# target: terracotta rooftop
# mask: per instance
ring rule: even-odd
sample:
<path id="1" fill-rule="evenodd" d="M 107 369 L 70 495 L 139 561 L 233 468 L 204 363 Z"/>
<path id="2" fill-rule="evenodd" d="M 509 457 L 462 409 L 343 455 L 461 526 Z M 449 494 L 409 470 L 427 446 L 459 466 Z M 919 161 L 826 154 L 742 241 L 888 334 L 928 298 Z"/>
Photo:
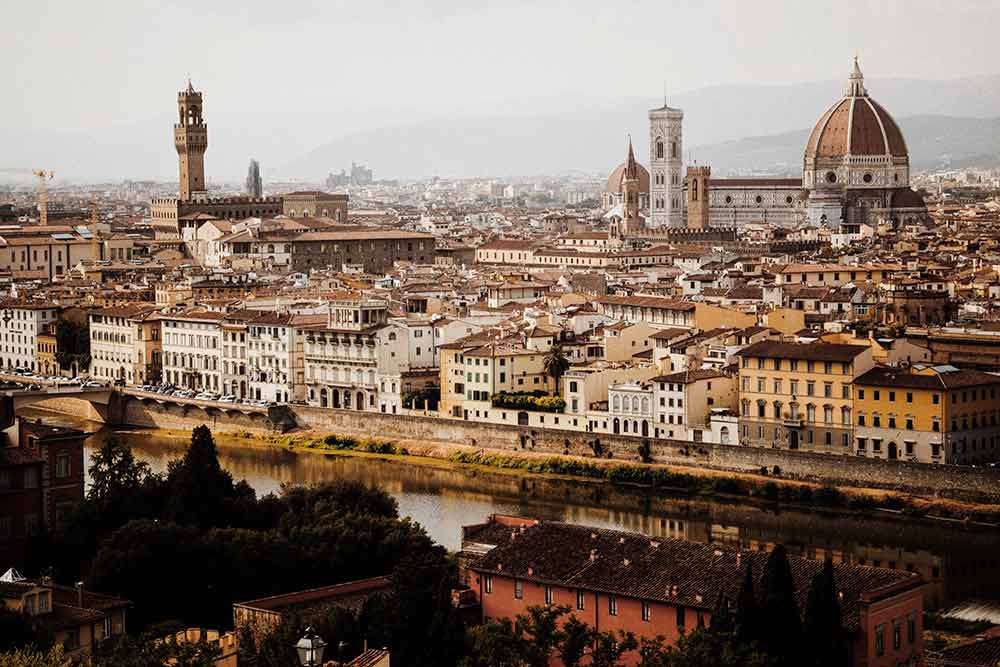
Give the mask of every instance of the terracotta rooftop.
<path id="1" fill-rule="evenodd" d="M 720 593 L 735 602 L 748 561 L 752 563 L 758 590 L 768 556 L 766 552 L 740 550 L 727 545 L 697 543 L 668 538 L 651 538 L 642 534 L 554 522 L 543 522 L 517 531 L 511 531 L 471 567 L 478 572 L 577 589 L 583 589 L 707 610 L 712 609 Z M 837 590 L 844 595 L 841 604 L 845 628 L 849 630 L 857 628 L 862 595 L 877 599 L 887 593 L 923 586 L 918 574 L 842 563 L 834 566 Z M 804 608 L 811 579 L 824 566 L 821 561 L 791 556 L 789 560 L 796 589 L 800 613 Z"/>

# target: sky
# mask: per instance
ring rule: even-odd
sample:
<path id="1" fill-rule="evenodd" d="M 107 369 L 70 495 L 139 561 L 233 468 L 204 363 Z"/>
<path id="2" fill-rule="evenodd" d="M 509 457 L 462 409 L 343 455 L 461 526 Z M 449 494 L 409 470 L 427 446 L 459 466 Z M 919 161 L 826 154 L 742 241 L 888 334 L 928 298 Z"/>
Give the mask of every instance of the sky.
<path id="1" fill-rule="evenodd" d="M 375 123 L 430 115 L 516 112 L 552 100 L 581 97 L 656 96 L 721 84 L 792 83 L 843 78 L 853 53 L 860 52 L 864 68 L 881 76 L 945 79 L 1000 73 L 1000 40 L 995 39 L 995 26 L 1000 23 L 1000 2 L 993 0 L 904 0 L 819 2 L 785 1 L 578 0 L 566 1 L 401 0 L 397 1 L 151 0 L 14 0 L 0 10 L 4 26 L 4 70 L 0 130 L 45 132 L 106 130 L 120 126 L 162 123 L 189 75 L 206 97 L 206 117 L 211 127 L 213 113 L 243 111 L 330 114 L 332 124 L 367 118 Z"/>

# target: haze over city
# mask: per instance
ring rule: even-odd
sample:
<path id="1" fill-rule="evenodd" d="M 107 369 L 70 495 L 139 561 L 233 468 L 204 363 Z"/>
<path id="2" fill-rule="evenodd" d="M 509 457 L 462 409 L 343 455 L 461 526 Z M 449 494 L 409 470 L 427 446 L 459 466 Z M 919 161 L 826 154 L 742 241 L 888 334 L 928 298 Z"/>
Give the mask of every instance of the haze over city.
<path id="1" fill-rule="evenodd" d="M 319 179 L 332 159 L 373 162 L 387 178 L 506 176 L 603 169 L 627 132 L 644 133 L 644 110 L 663 100 L 688 109 L 689 150 L 730 140 L 807 129 L 830 95 L 838 92 L 852 56 L 859 53 L 873 87 L 901 118 L 922 114 L 991 118 L 1000 107 L 999 48 L 991 34 L 1000 12 L 993 2 L 845 2 L 834 7 L 804 3 L 504 3 L 493 7 L 454 2 L 406 3 L 296 3 L 280 9 L 264 2 L 152 3 L 103 2 L 99 11 L 69 2 L 16 3 L 6 9 L 9 53 L 17 53 L 18 66 L 9 70 L 5 88 L 21 91 L 0 108 L 0 137 L 5 147 L 0 169 L 53 163 L 61 176 L 87 180 L 125 177 L 164 178 L 173 174 L 170 144 L 162 141 L 171 119 L 169 92 L 191 80 L 206 92 L 207 120 L 214 130 L 209 176 L 216 180 L 240 178 L 249 157 L 260 158 L 268 175 Z"/>

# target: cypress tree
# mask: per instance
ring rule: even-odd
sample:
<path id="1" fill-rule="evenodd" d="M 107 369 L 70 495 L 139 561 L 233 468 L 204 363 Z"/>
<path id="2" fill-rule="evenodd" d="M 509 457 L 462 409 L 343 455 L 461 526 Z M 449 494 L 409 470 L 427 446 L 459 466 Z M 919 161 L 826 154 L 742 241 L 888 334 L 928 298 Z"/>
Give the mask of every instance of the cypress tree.
<path id="1" fill-rule="evenodd" d="M 802 646 L 802 630 L 800 614 L 795 595 L 794 583 L 786 551 L 783 545 L 777 545 L 769 555 L 762 580 L 761 603 L 761 616 L 766 620 L 762 629 L 762 649 L 783 664 L 794 665 L 798 664 Z"/>
<path id="2" fill-rule="evenodd" d="M 712 612 L 709 627 L 710 632 L 721 634 L 729 634 L 733 632 L 734 626 L 728 599 L 721 591 L 718 596 Z"/>
<path id="3" fill-rule="evenodd" d="M 754 587 L 752 562 L 748 557 L 744 579 L 737 597 L 737 601 L 735 625 L 735 632 L 737 643 L 746 644 L 760 640 L 759 612 Z"/>
<path id="4" fill-rule="evenodd" d="M 827 558 L 822 569 L 813 577 L 807 599 L 803 629 L 805 642 L 811 654 L 807 662 L 818 667 L 845 667 L 848 658 L 847 647 L 842 627 L 841 612 L 834 577 L 833 561 Z"/>

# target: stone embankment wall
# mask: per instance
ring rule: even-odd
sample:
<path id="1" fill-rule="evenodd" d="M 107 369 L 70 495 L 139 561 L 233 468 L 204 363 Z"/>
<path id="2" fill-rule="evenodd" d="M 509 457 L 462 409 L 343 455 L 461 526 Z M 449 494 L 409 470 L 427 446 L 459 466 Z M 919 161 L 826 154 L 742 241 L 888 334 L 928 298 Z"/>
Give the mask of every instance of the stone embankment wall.
<path id="1" fill-rule="evenodd" d="M 145 403 L 124 395 L 124 424 L 153 428 L 187 430 L 203 423 L 220 432 L 244 431 L 259 434 L 283 431 L 282 420 L 293 419 L 300 429 L 398 441 L 432 443 L 440 446 L 461 445 L 513 453 L 560 454 L 594 457 L 595 444 L 606 460 L 633 463 L 639 462 L 639 446 L 648 442 L 653 462 L 731 472 L 756 473 L 766 467 L 771 472 L 778 466 L 782 478 L 943 496 L 971 500 L 1000 502 L 1000 470 L 910 463 L 840 455 L 651 439 L 473 422 L 454 419 L 411 416 L 300 406 L 272 408 L 277 414 L 226 412 L 172 404 Z M 42 406 L 84 418 L 94 419 L 93 409 L 87 402 L 71 399 L 51 399 Z"/>
<path id="2" fill-rule="evenodd" d="M 772 471 L 777 465 L 783 478 L 929 494 L 974 500 L 1000 501 L 1000 471 L 993 469 L 933 465 L 830 454 L 823 454 L 771 449 L 647 439 L 653 462 L 725 471 L 755 473 L 764 467 Z M 612 461 L 637 462 L 643 438 L 469 422 L 463 420 L 389 415 L 293 406 L 293 413 L 299 426 L 307 429 L 395 440 L 421 440 L 469 445 L 493 450 L 594 456 L 594 446 L 597 442 L 605 456 L 610 452 Z"/>

